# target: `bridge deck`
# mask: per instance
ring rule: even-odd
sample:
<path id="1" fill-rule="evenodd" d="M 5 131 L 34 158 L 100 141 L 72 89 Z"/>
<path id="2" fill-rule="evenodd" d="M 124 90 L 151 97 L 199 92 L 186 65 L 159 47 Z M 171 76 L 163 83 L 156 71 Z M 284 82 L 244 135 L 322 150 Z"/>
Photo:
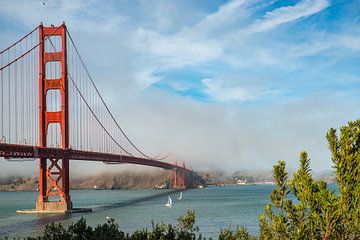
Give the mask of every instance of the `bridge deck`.
<path id="1" fill-rule="evenodd" d="M 170 170 L 188 170 L 180 166 L 164 162 L 157 160 L 142 158 L 132 156 L 112 154 L 106 153 L 95 152 L 56 148 L 22 145 L 0 143 L 0 157 L 9 158 L 53 158 L 62 159 L 64 156 L 71 160 L 95 161 L 99 161 L 107 163 L 124 163 L 142 165 L 157 167 Z"/>

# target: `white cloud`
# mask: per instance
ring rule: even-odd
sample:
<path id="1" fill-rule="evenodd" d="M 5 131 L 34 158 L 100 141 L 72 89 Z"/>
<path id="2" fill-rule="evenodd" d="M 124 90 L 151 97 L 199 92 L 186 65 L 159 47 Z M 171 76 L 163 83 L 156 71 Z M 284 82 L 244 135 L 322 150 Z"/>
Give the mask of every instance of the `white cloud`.
<path id="1" fill-rule="evenodd" d="M 344 36 L 341 36 L 339 40 L 339 41 L 341 44 L 343 46 L 351 50 L 360 50 L 360 36 L 355 36 L 348 35 Z"/>
<path id="2" fill-rule="evenodd" d="M 156 57 L 164 57 L 166 61 L 163 61 L 162 64 L 167 64 L 164 66 L 180 66 L 190 64 L 195 64 L 208 61 L 215 59 L 221 55 L 222 51 L 221 47 L 218 46 L 216 42 L 209 40 L 202 40 L 192 39 L 191 36 L 185 36 L 180 34 L 170 35 L 163 35 L 153 31 L 142 29 L 141 28 L 136 31 L 133 39 L 134 41 L 134 49 L 141 50 L 145 53 L 152 54 Z"/>
<path id="3" fill-rule="evenodd" d="M 150 69 L 146 69 L 141 71 L 140 71 L 135 74 L 134 79 L 138 84 L 142 86 L 142 88 L 146 88 L 150 86 L 150 85 L 159 81 L 160 79 L 160 78 L 153 75 L 153 71 L 155 70 Z"/>
<path id="4" fill-rule="evenodd" d="M 127 18 L 114 12 L 111 7 L 106 4 L 103 4 L 99 2 L 91 2 L 84 0 L 75 1 L 69 0 L 60 1 L 58 0 L 46 1 L 44 6 L 41 1 L 3 1 L 0 10 L 0 14 L 15 21 L 21 21 L 21 23 L 30 28 L 37 26 L 41 21 L 46 25 L 54 24 L 55 25 L 59 25 L 64 21 L 67 23 L 71 30 L 78 30 L 86 32 L 97 32 L 112 31 L 127 20 Z"/>
<path id="5" fill-rule="evenodd" d="M 253 91 L 250 90 L 244 87 L 236 86 L 232 86 L 226 85 L 223 81 L 210 79 L 203 79 L 202 82 L 205 86 L 205 93 L 206 93 L 216 100 L 221 102 L 242 101 L 250 100 L 255 98 L 262 94 L 261 93 Z"/>
<path id="6" fill-rule="evenodd" d="M 332 56 L 336 56 L 343 57 L 344 53 L 338 50 L 341 49 L 341 50 L 360 51 L 360 37 L 355 35 L 347 34 L 336 34 L 338 35 L 330 34 L 326 34 L 328 35 L 323 35 L 316 37 L 310 42 L 288 46 L 288 51 L 286 51 L 286 56 L 289 58 L 296 58 L 307 57 L 316 55 L 320 55 L 322 53 L 326 53 Z"/>
<path id="7" fill-rule="evenodd" d="M 195 31 L 199 31 L 207 32 L 215 30 L 219 28 L 222 28 L 227 25 L 234 22 L 235 21 L 244 14 L 245 14 L 246 7 L 247 5 L 256 3 L 259 0 L 234 0 L 228 2 L 223 5 L 214 13 L 207 16 L 197 24 L 194 28 Z"/>
<path id="8" fill-rule="evenodd" d="M 329 0 L 303 0 L 293 6 L 282 7 L 270 12 L 267 12 L 263 19 L 255 21 L 246 31 L 248 35 L 249 34 L 266 31 L 275 28 L 280 25 L 287 23 L 292 22 L 299 19 L 310 16 L 319 12 L 330 6 Z"/>

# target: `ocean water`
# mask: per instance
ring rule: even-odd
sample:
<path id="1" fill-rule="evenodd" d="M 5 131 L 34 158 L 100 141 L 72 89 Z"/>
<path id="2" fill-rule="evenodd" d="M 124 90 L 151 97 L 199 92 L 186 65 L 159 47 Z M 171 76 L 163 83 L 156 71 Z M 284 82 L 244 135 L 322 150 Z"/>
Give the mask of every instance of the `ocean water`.
<path id="1" fill-rule="evenodd" d="M 86 218 L 88 224 L 94 226 L 105 223 L 107 216 L 114 218 L 122 230 L 131 232 L 137 229 L 151 228 L 151 222 L 177 223 L 177 218 L 185 214 L 190 209 L 196 212 L 196 222 L 203 236 L 216 238 L 221 228 L 244 226 L 253 234 L 258 234 L 259 216 L 263 211 L 264 204 L 268 203 L 268 197 L 274 186 L 270 185 L 246 185 L 244 186 L 232 186 L 220 187 L 212 186 L 202 189 L 192 189 L 184 191 L 182 200 L 177 200 L 179 193 L 171 190 L 74 190 L 70 191 L 74 207 L 93 208 L 93 213 L 72 214 L 64 215 L 46 214 L 16 214 L 17 209 L 33 209 L 37 198 L 37 192 L 0 192 L 0 237 L 7 237 L 35 236 L 42 232 L 45 225 L 51 222 L 61 222 L 66 225 L 77 220 L 82 216 Z M 165 207 L 169 194 L 173 201 L 173 208 Z"/>

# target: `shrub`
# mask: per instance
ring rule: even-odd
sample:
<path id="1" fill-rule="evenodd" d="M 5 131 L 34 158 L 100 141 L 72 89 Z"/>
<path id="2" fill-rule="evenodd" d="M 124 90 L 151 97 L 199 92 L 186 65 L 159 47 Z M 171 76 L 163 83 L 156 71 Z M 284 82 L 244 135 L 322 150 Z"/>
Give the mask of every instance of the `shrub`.
<path id="1" fill-rule="evenodd" d="M 109 219 L 104 225 L 99 225 L 94 228 L 86 224 L 86 220 L 82 218 L 75 223 L 70 224 L 66 230 L 61 223 L 56 224 L 52 223 L 46 226 L 43 235 L 36 238 L 28 237 L 27 240 L 36 240 L 34 239 L 43 240 L 95 240 L 99 239 L 104 240 L 157 240 L 199 240 L 204 239 L 199 233 L 199 228 L 195 224 L 195 211 L 188 211 L 186 215 L 178 219 L 178 224 L 174 226 L 171 224 L 165 224 L 161 223 L 157 224 L 152 223 L 152 228 L 151 232 L 146 229 L 138 230 L 131 234 L 125 234 L 123 231 L 119 230 L 119 226 L 115 223 L 113 219 Z"/>
<path id="2" fill-rule="evenodd" d="M 329 190 L 326 183 L 322 181 L 315 181 L 310 172 L 310 160 L 305 152 L 300 152 L 300 169 L 294 174 L 292 179 L 288 180 L 288 175 L 285 170 L 285 161 L 280 161 L 274 167 L 275 188 L 270 197 L 270 203 L 265 206 L 265 214 L 260 216 L 260 239 L 360 239 L 360 124 L 360 120 L 358 120 L 340 128 L 340 138 L 337 134 L 335 129 L 330 129 L 326 135 L 334 166 L 337 183 L 339 190 L 339 194 L 336 194 L 333 190 Z M 295 202 L 288 198 L 288 193 L 292 193 L 296 199 Z"/>

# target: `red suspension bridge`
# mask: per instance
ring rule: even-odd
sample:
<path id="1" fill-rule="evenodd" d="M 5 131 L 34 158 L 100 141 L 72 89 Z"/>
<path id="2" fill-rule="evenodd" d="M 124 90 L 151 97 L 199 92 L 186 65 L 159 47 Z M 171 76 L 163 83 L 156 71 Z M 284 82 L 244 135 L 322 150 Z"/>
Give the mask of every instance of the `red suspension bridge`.
<path id="1" fill-rule="evenodd" d="M 72 204 L 69 192 L 69 160 L 99 161 L 107 163 L 124 163 L 144 165 L 173 170 L 173 182 L 174 188 L 184 188 L 192 184 L 193 172 L 187 169 L 184 164 L 180 166 L 166 162 L 162 159 L 158 159 L 150 157 L 140 150 L 129 138 L 122 129 L 109 109 L 94 82 L 69 32 L 64 23 L 60 26 L 45 27 L 41 24 L 29 33 L 7 48 L 0 52 L 0 138 L 0 156 L 9 159 L 39 159 L 39 193 L 35 211 L 67 211 L 72 209 Z"/>

